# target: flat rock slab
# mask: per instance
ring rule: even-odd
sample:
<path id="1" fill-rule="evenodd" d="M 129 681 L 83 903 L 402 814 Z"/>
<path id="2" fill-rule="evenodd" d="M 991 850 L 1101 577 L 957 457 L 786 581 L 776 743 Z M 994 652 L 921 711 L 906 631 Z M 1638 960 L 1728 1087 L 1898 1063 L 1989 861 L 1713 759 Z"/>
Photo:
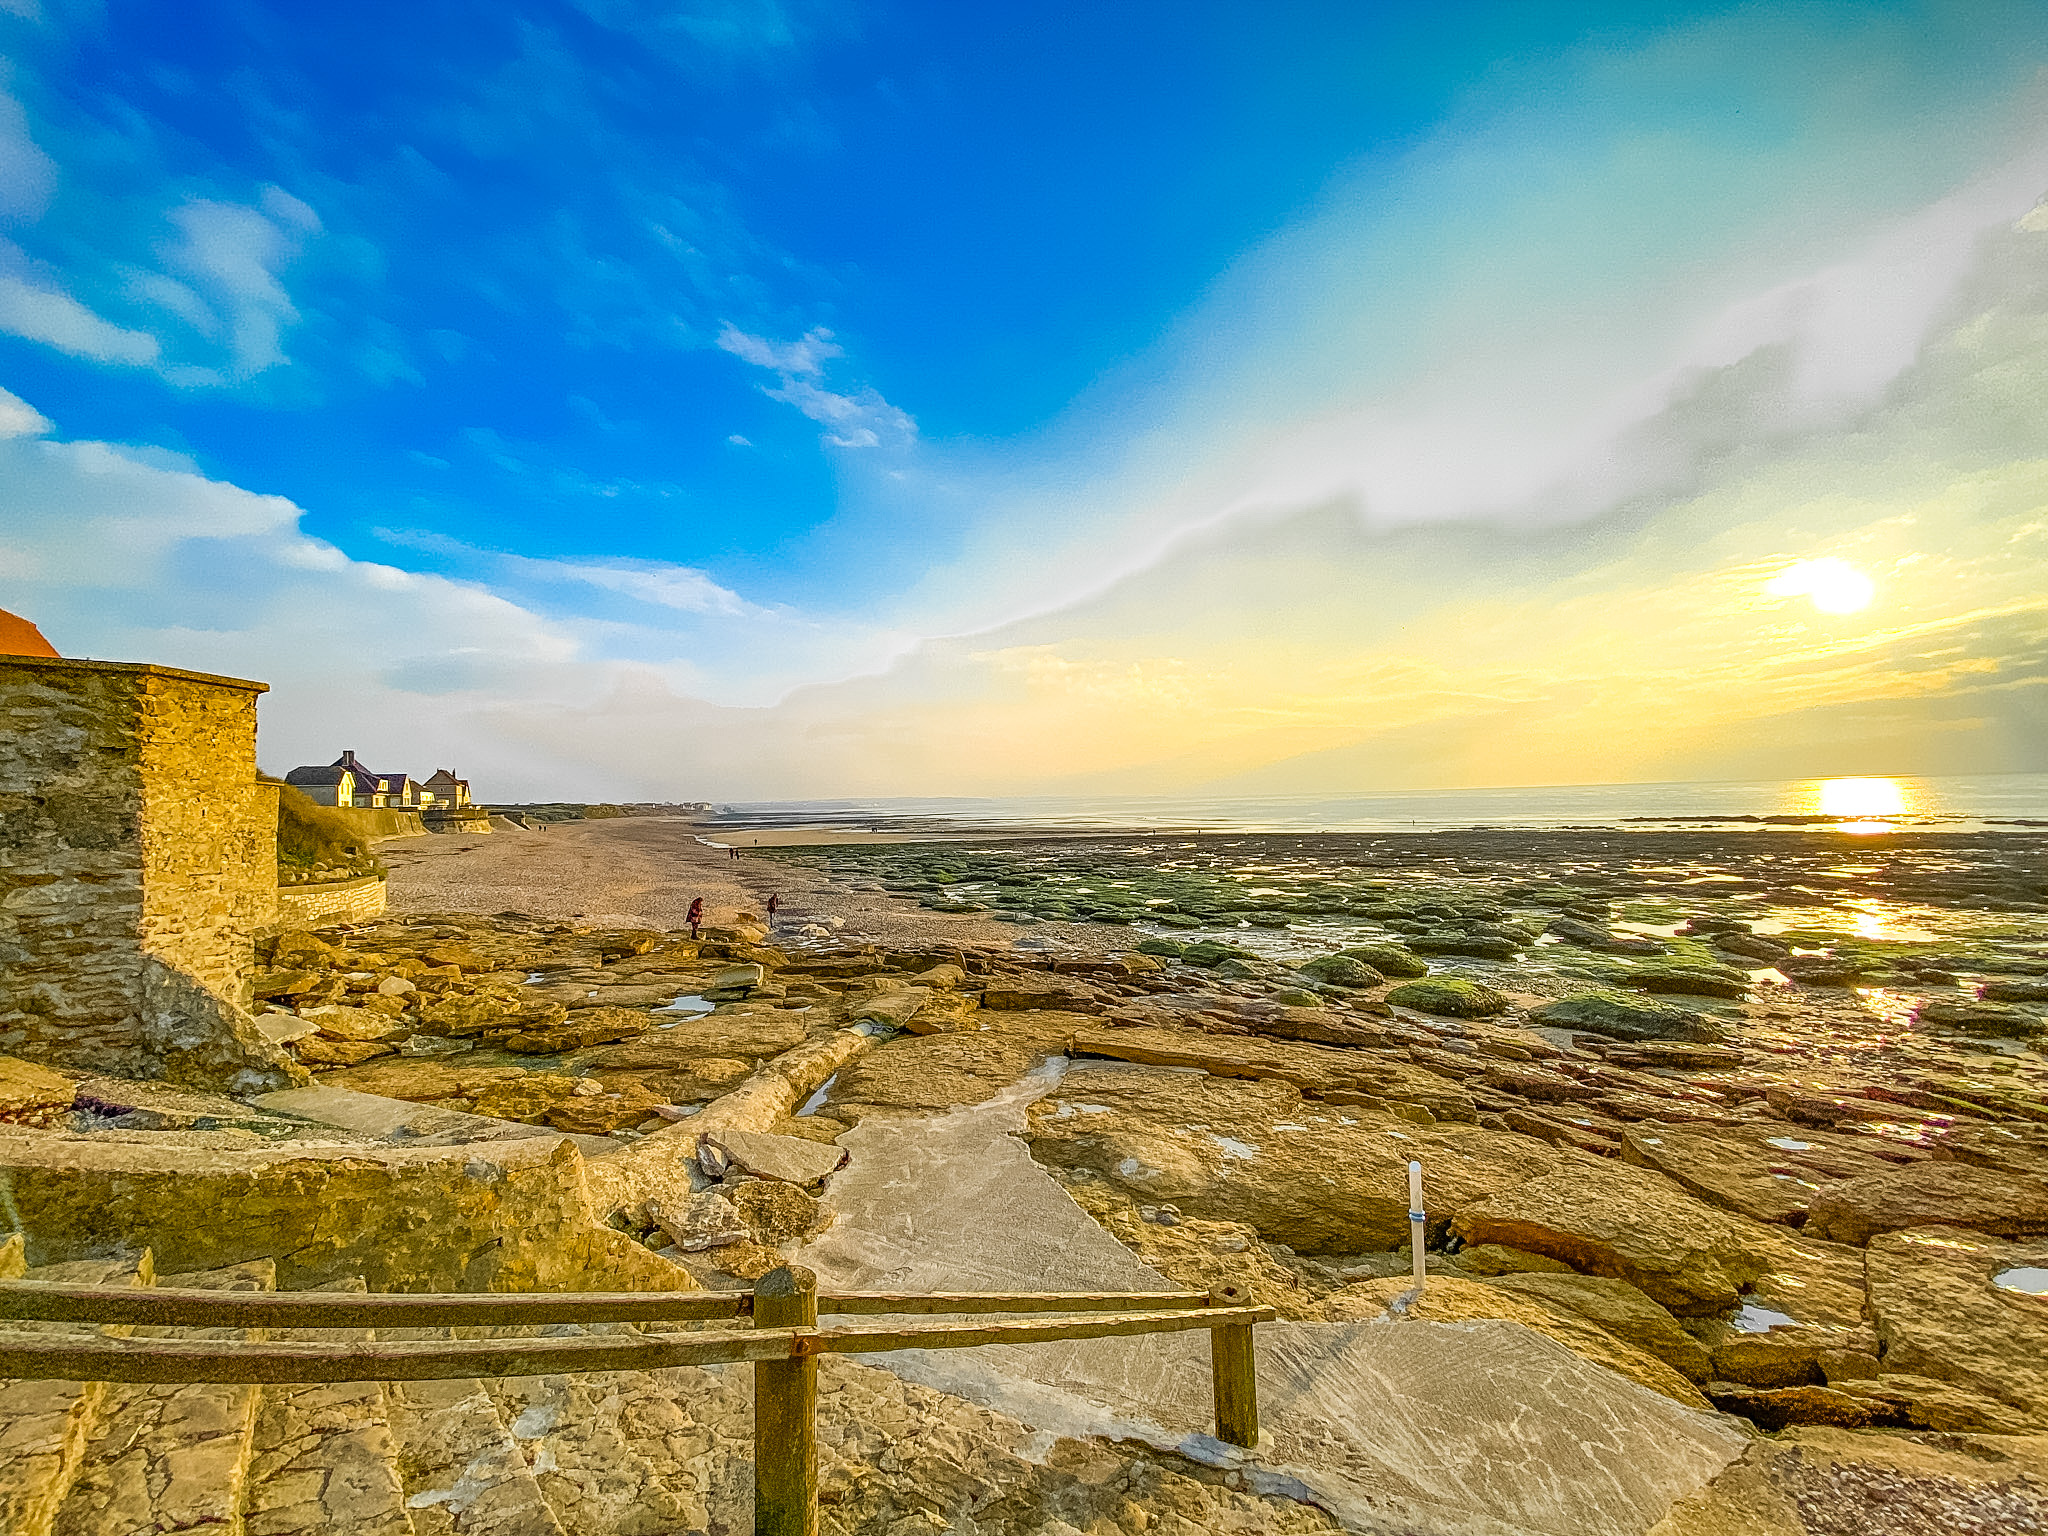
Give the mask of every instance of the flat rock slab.
<path id="1" fill-rule="evenodd" d="M 830 1094 L 833 1104 L 855 1104 L 897 1109 L 940 1110 L 984 1102 L 1025 1075 L 1051 1053 L 1050 1048 L 1026 1038 L 989 1031 L 971 1031 L 901 1038 L 879 1045 L 841 1075 Z"/>
<path id="2" fill-rule="evenodd" d="M 1708 1315 L 1735 1307 L 1741 1291 L 1770 1270 L 1779 1229 L 1706 1207 L 1661 1174 L 1586 1158 L 1579 1168 L 1526 1183 L 1458 1210 L 1452 1224 L 1455 1233 L 1468 1244 L 1498 1244 L 1559 1259 L 1581 1272 L 1626 1280 L 1676 1315 Z"/>
<path id="3" fill-rule="evenodd" d="M 1214 1035 L 1149 1027 L 1079 1029 L 1072 1038 L 1073 1055 L 1095 1056 L 1149 1065 L 1198 1068 L 1217 1076 L 1268 1079 L 1291 1083 L 1305 1094 L 1321 1097 L 1346 1094 L 1420 1104 L 1439 1118 L 1471 1121 L 1476 1115 L 1470 1095 L 1448 1080 L 1398 1059 L 1369 1052 L 1245 1036 Z"/>
<path id="4" fill-rule="evenodd" d="M 758 1178 L 778 1180 L 789 1184 L 806 1185 L 824 1179 L 846 1163 L 848 1155 L 840 1146 L 766 1132 L 723 1130 L 706 1133 L 705 1140 L 722 1149 L 736 1166 Z"/>
<path id="5" fill-rule="evenodd" d="M 1817 1195 L 1848 1178 L 1888 1172 L 1896 1165 L 1876 1155 L 1855 1138 L 1782 1125 L 1760 1124 L 1692 1131 L 1665 1124 L 1632 1125 L 1623 1135 L 1622 1160 L 1663 1173 L 1689 1192 L 1720 1207 L 1760 1221 L 1795 1225 L 1804 1221 Z"/>
<path id="6" fill-rule="evenodd" d="M 526 1140 L 542 1137 L 571 1140 L 588 1153 L 614 1152 L 618 1145 L 606 1138 L 574 1135 L 497 1118 L 423 1106 L 418 1103 L 333 1087 L 315 1087 L 278 1091 L 251 1101 L 263 1110 L 320 1122 L 363 1133 L 398 1139 L 409 1145 L 454 1145 L 468 1142 Z"/>
<path id="7" fill-rule="evenodd" d="M 1681 1372 L 1578 1312 L 1506 1290 L 1496 1284 L 1434 1274 L 1418 1296 L 1411 1275 L 1355 1283 L 1333 1293 L 1323 1304 L 1322 1320 L 1333 1322 L 1392 1322 L 1402 1319 L 1425 1322 L 1511 1321 L 1563 1344 L 1575 1354 L 1690 1407 L 1706 1411 L 1712 1405 Z"/>
<path id="8" fill-rule="evenodd" d="M 1930 1161 L 1853 1178 L 1820 1194 L 1814 1199 L 1806 1230 L 1822 1239 L 1860 1245 L 1883 1233 L 1936 1224 L 1964 1227 L 1999 1236 L 2016 1237 L 2048 1234 L 2048 1181 L 1974 1167 L 1964 1163 Z"/>
<path id="9" fill-rule="evenodd" d="M 803 1043 L 808 1033 L 803 1016 L 787 1010 L 761 1009 L 689 1019 L 618 1044 L 601 1047 L 577 1057 L 577 1069 L 586 1072 L 677 1070 L 698 1058 L 763 1058 L 777 1055 Z"/>
<path id="10" fill-rule="evenodd" d="M 1565 1348 L 1511 1323 L 1277 1324 L 1257 1330 L 1262 1422 L 1274 1438 L 1249 1462 L 1261 1470 L 1305 1485 L 1353 1529 L 1410 1531 L 1415 1536 L 1637 1536 L 1742 1451 L 1747 1434 L 1584 1361 Z M 939 1117 L 862 1124 L 843 1138 L 854 1159 L 824 1200 L 835 1221 L 798 1256 L 831 1288 L 906 1290 L 1160 1290 L 1174 1288 L 1080 1210 L 1014 1138 L 1025 1104 L 1052 1084 L 1049 1070 L 986 1103 Z M 998 1409 L 1048 1433 L 1112 1435 L 1186 1447 L 1210 1461 L 1233 1454 L 1207 1437 L 1212 1411 L 1205 1336 L 1181 1334 L 1048 1345 L 904 1353 L 870 1357 L 900 1374 Z"/>
<path id="11" fill-rule="evenodd" d="M 1171 1203 L 1187 1217 L 1247 1223 L 1264 1238 L 1310 1253 L 1385 1250 L 1406 1243 L 1408 1232 L 1407 1162 L 1423 1161 L 1431 1215 L 1439 1233 L 1462 1206 L 1576 1165 L 1571 1155 L 1533 1138 L 1457 1124 L 1423 1126 L 1368 1106 L 1333 1106 L 1306 1101 L 1289 1082 L 1207 1076 L 1164 1068 L 1083 1062 L 1030 1110 L 1028 1138 L 1037 1159 L 1049 1165 L 1087 1170 L 1145 1203 Z"/>
<path id="12" fill-rule="evenodd" d="M 2048 1242 L 2010 1243 L 1956 1227 L 1925 1227 L 1875 1238 L 1866 1251 L 1869 1292 L 1887 1376 L 1897 1373 L 1950 1383 L 2001 1406 L 2010 1424 L 1985 1423 L 1955 1427 L 2048 1429 L 2048 1299 L 1996 1286 L 1995 1277 L 2012 1269 L 2048 1269 Z"/>

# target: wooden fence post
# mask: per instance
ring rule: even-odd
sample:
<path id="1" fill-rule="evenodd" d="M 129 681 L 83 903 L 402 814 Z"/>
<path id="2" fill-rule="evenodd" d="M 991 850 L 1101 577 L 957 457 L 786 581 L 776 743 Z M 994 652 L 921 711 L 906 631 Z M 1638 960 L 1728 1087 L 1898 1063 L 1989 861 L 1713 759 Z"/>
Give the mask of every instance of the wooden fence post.
<path id="1" fill-rule="evenodd" d="M 755 1536 L 816 1536 L 818 1525 L 816 1445 L 816 1357 L 755 1363 Z M 816 1327 L 817 1317 L 817 1283 L 815 1273 L 801 1266 L 782 1266 L 759 1279 L 754 1290 L 754 1326 L 758 1328 Z"/>
<path id="2" fill-rule="evenodd" d="M 1255 1448 L 1259 1437 L 1253 1326 L 1247 1323 L 1211 1328 L 1212 1372 L 1217 1439 L 1245 1448 Z M 1240 1306 L 1249 1304 L 1249 1295 L 1239 1285 L 1227 1284 L 1211 1289 L 1211 1305 Z"/>

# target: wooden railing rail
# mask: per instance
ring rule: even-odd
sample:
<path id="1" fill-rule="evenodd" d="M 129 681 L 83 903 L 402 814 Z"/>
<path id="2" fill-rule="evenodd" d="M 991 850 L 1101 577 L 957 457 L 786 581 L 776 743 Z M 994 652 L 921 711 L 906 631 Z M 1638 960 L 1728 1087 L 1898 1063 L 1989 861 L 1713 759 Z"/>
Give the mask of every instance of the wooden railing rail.
<path id="1" fill-rule="evenodd" d="M 753 1293 L 672 1292 L 497 1294 L 389 1293 L 370 1295 L 323 1292 L 266 1293 L 164 1288 L 129 1288 L 0 1281 L 0 1319 L 142 1326 L 340 1328 L 478 1326 L 709 1321 L 753 1316 Z M 1212 1305 L 1209 1293 L 1168 1291 L 1115 1293 L 826 1293 L 816 1299 L 819 1314 L 850 1315 L 1082 1312 L 1200 1308 Z"/>
<path id="2" fill-rule="evenodd" d="M 170 1327 L 392 1328 L 690 1322 L 752 1316 L 752 1328 L 429 1341 L 300 1341 L 128 1338 L 0 1329 L 0 1378 L 145 1383 L 307 1384 L 340 1381 L 457 1379 L 632 1370 L 752 1362 L 756 1369 L 756 1536 L 816 1536 L 816 1359 L 821 1355 L 1027 1344 L 1209 1329 L 1217 1439 L 1248 1448 L 1259 1440 L 1252 1328 L 1277 1318 L 1273 1308 L 1248 1304 L 1235 1285 L 1205 1293 L 847 1293 L 820 1296 L 811 1271 L 788 1265 L 762 1278 L 751 1295 L 707 1293 L 511 1295 L 356 1295 L 123 1289 L 0 1282 L 0 1316 L 24 1321 Z M 953 1315 L 906 1324 L 820 1328 L 819 1313 Z M 974 1315 L 1057 1311 L 1080 1315 L 983 1320 Z"/>

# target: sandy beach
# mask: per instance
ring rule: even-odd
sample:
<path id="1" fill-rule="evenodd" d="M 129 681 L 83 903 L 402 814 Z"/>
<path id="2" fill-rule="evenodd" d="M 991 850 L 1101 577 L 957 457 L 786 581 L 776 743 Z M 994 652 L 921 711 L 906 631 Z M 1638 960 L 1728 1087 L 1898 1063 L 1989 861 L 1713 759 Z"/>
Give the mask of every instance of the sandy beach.
<path id="1" fill-rule="evenodd" d="M 637 818 L 559 823 L 544 833 L 502 829 L 486 835 L 430 835 L 386 842 L 376 850 L 389 868 L 389 902 L 392 912 L 517 912 L 605 926 L 681 929 L 693 899 L 703 898 L 708 926 L 728 926 L 745 915 L 765 922 L 768 897 L 780 895 L 776 935 L 786 939 L 813 925 L 827 927 L 840 939 L 859 937 L 885 943 L 1013 944 L 1017 929 L 973 914 L 939 914 L 881 895 L 847 890 L 819 871 L 779 861 L 749 860 L 747 848 L 815 843 L 932 841 L 936 839 L 829 829 L 712 833 L 685 819 Z M 741 844 L 739 860 L 704 839 Z"/>

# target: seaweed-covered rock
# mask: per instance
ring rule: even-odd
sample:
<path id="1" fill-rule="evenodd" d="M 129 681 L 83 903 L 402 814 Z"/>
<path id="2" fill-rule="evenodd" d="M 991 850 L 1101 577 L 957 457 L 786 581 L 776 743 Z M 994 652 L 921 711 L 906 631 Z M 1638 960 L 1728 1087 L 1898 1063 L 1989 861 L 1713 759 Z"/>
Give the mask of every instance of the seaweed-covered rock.
<path id="1" fill-rule="evenodd" d="M 1314 958 L 1296 967 L 1300 972 L 1328 985 L 1356 989 L 1364 989 L 1382 985 L 1387 979 L 1381 972 L 1356 957 L 1343 954 L 1333 954 Z"/>
<path id="2" fill-rule="evenodd" d="M 1463 956 L 1499 960 L 1512 959 L 1522 946 L 1517 940 L 1498 933 L 1485 933 L 1460 930 L 1436 930 L 1412 935 L 1408 941 L 1409 947 L 1418 954 Z"/>
<path id="3" fill-rule="evenodd" d="M 1459 1018 L 1484 1018 L 1505 1012 L 1511 1004 L 1504 995 L 1480 983 L 1462 978 L 1435 978 L 1405 983 L 1386 994 L 1388 1003 L 1426 1013 Z"/>
<path id="4" fill-rule="evenodd" d="M 2002 1003 L 1981 1001 L 1937 999 L 1924 1002 L 1917 1011 L 1918 1021 L 1928 1024 L 1936 1024 L 1980 1034 L 2023 1039 L 2048 1032 L 2048 1018 Z"/>
<path id="5" fill-rule="evenodd" d="M 1717 997 L 1735 999 L 1746 995 L 1750 980 L 1745 973 L 1730 968 L 1704 965 L 1690 966 L 1645 966 L 1630 973 L 1627 980 L 1646 991 L 1654 993 Z"/>
<path id="6" fill-rule="evenodd" d="M 1614 991 L 1600 990 L 1578 993 L 1530 1011 L 1529 1020 L 1537 1025 L 1585 1031 L 1628 1041 L 1667 1040 L 1704 1044 L 1719 1043 L 1727 1032 L 1720 1023 L 1691 1010 L 1643 1001 L 1640 997 Z"/>
<path id="7" fill-rule="evenodd" d="M 1429 964 L 1404 946 L 1390 944 L 1367 944 L 1349 947 L 1337 953 L 1359 960 L 1389 978 L 1406 979 L 1420 978 L 1429 974 Z"/>

